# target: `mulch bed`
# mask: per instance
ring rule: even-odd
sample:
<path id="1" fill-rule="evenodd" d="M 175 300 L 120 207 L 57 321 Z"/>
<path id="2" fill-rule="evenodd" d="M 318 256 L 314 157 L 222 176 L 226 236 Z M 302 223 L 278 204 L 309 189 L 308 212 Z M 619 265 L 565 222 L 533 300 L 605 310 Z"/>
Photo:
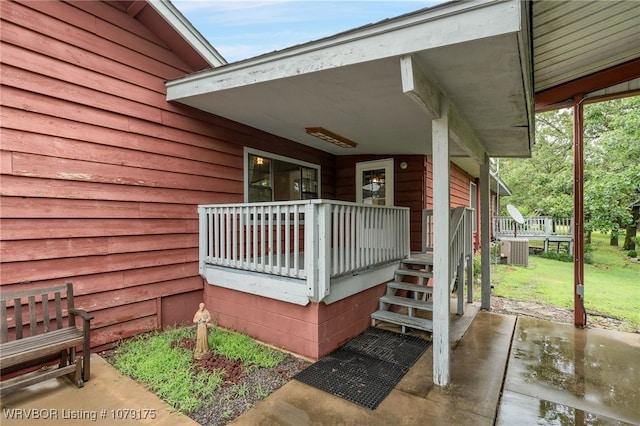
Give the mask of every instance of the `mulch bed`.
<path id="1" fill-rule="evenodd" d="M 235 384 L 240 382 L 241 379 L 245 377 L 244 364 L 241 360 L 232 360 L 223 355 L 219 355 L 209 351 L 202 359 L 193 359 L 192 361 L 198 370 L 211 373 L 217 370 L 222 370 L 224 373 L 222 378 L 226 382 Z M 172 343 L 170 348 L 182 348 L 191 351 L 195 350 L 196 340 L 189 338 L 183 338 Z"/>

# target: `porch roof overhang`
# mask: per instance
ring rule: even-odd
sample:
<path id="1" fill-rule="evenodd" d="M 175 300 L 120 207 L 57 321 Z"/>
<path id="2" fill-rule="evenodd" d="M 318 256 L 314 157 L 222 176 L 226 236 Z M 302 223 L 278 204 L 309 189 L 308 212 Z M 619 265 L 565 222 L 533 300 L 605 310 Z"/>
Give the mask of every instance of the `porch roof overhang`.
<path id="1" fill-rule="evenodd" d="M 610 1 L 537 1 L 532 3 L 532 22 L 535 104 L 536 111 L 544 111 L 574 106 L 573 97 L 579 95 L 585 98 L 602 99 L 626 96 L 640 93 L 640 32 L 638 28 L 640 21 L 640 7 L 637 2 L 624 0 Z"/>
<path id="2" fill-rule="evenodd" d="M 167 82 L 167 98 L 336 155 L 369 154 L 431 154 L 431 120 L 438 116 L 441 101 L 446 98 L 450 106 L 451 137 L 450 156 L 471 159 L 476 164 L 489 157 L 526 157 L 530 155 L 533 123 L 533 88 L 528 7 L 518 0 L 475 0 L 466 2 L 452 2 L 401 16 L 313 42 L 193 74 Z M 306 134 L 305 127 L 322 127 L 356 142 L 356 148 L 342 148 Z"/>

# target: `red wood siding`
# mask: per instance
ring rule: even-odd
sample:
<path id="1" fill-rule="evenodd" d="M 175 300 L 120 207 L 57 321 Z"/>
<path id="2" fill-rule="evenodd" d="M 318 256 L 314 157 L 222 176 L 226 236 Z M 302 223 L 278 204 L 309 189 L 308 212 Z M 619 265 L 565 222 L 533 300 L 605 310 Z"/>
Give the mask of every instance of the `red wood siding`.
<path id="1" fill-rule="evenodd" d="M 0 74 L 2 97 L 0 164 L 1 288 L 5 290 L 73 282 L 77 305 L 94 313 L 92 344 L 97 348 L 128 336 L 174 322 L 189 321 L 203 296 L 203 280 L 198 274 L 198 243 L 197 204 L 243 202 L 243 146 L 249 146 L 322 165 L 323 197 L 334 197 L 334 156 L 180 105 L 165 102 L 165 81 L 201 69 L 205 63 L 190 52 L 171 51 L 170 46 L 184 46 L 177 36 L 171 36 L 148 5 L 135 18 L 127 15 L 126 2 L 17 2 L 1 1 L 0 5 L 2 50 Z M 159 37 L 149 28 L 165 28 Z"/>

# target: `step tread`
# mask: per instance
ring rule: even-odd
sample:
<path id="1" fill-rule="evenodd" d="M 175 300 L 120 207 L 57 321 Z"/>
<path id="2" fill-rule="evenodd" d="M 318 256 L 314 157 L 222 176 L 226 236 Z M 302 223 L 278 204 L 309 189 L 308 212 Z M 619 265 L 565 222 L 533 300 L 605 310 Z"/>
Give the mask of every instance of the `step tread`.
<path id="1" fill-rule="evenodd" d="M 427 293 L 429 294 L 433 293 L 433 288 L 428 286 L 409 283 L 405 282 L 394 281 L 387 283 L 387 288 L 390 288 L 409 291 L 413 291 L 423 293 Z"/>
<path id="2" fill-rule="evenodd" d="M 402 259 L 401 263 L 406 264 L 414 265 L 429 266 L 433 266 L 433 256 L 431 255 L 422 255 L 422 256 L 406 258 L 407 259 Z"/>
<path id="3" fill-rule="evenodd" d="M 391 304 L 419 309 L 429 311 L 433 311 L 433 303 L 430 301 L 417 300 L 412 298 L 396 296 L 385 295 L 380 298 L 380 302 Z"/>
<path id="4" fill-rule="evenodd" d="M 433 331 L 433 324 L 431 320 L 415 317 L 410 317 L 406 315 L 401 314 L 387 311 L 383 311 L 379 310 L 372 313 L 371 317 L 374 319 L 395 324 L 402 325 L 417 329 L 428 331 Z"/>
<path id="5" fill-rule="evenodd" d="M 433 273 L 424 271 L 416 270 L 399 269 L 394 272 L 399 275 L 412 276 L 418 277 L 429 278 L 433 277 Z"/>

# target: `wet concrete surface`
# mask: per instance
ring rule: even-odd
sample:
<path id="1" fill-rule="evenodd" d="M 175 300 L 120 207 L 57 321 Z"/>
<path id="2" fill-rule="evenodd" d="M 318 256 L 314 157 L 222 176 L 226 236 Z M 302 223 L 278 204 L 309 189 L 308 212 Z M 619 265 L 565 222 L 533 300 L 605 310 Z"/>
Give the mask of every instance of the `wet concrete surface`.
<path id="1" fill-rule="evenodd" d="M 153 425 L 198 426 L 196 422 L 184 415 L 177 412 L 141 384 L 122 374 L 98 355 L 91 354 L 91 380 L 85 383 L 83 388 L 78 388 L 65 377 L 61 377 L 41 382 L 19 390 L 2 397 L 0 401 L 0 426 L 10 426 L 58 425 L 65 426 L 100 425 Z"/>
<path id="2" fill-rule="evenodd" d="M 597 329 L 581 329 L 568 325 L 520 317 L 516 326 L 501 403 L 498 412 L 496 425 L 601 425 L 640 424 L 640 335 Z"/>
<path id="3" fill-rule="evenodd" d="M 292 380 L 234 421 L 235 425 L 480 425 L 520 426 L 525 425 L 640 425 L 640 335 L 595 329 L 577 329 L 570 325 L 480 311 L 460 340 L 473 315 L 452 326 L 451 386 L 435 387 L 432 380 L 433 347 L 429 348 L 379 406 L 374 410 L 369 410 L 297 381 Z M 2 398 L 0 425 L 60 424 L 65 425 L 120 424 L 186 425 L 197 424 L 189 418 L 176 412 L 140 384 L 124 376 L 97 355 L 92 355 L 92 380 L 81 389 L 76 388 L 65 377 L 34 385 Z M 58 419 L 9 419 L 6 412 L 43 415 L 58 414 Z"/>

